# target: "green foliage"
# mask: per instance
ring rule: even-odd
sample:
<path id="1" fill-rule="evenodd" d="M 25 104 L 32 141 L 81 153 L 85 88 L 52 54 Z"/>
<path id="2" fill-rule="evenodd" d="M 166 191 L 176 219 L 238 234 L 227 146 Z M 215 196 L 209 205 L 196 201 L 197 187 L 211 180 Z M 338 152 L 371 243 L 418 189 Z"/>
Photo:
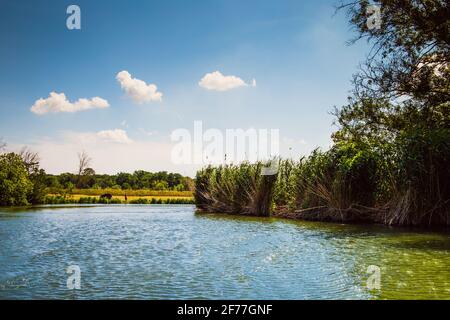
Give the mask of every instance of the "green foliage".
<path id="1" fill-rule="evenodd" d="M 14 153 L 0 154 L 0 205 L 9 206 L 14 206 L 27 205 L 28 203 L 27 199 L 33 190 L 33 184 L 30 180 L 25 166 L 20 155 Z"/>
<path id="2" fill-rule="evenodd" d="M 183 191 L 185 190 L 185 186 L 183 184 L 179 184 L 175 186 L 174 189 L 176 191 Z"/>
<path id="3" fill-rule="evenodd" d="M 365 0 L 361 1 L 344 1 L 340 8 L 347 11 L 351 24 L 358 34 L 352 42 L 362 39 L 367 39 L 373 46 L 365 62 L 354 78 L 354 94 L 358 99 L 370 97 L 386 98 L 397 97 L 407 95 L 418 101 L 426 101 L 434 105 L 448 101 L 450 94 L 450 36 L 449 29 L 450 25 L 448 1 L 436 0 L 417 1 L 413 0 Z M 381 10 L 381 28 L 368 28 L 367 21 L 367 8 L 371 5 L 377 5 Z"/>
<path id="4" fill-rule="evenodd" d="M 347 177 L 341 182 L 346 186 L 354 184 L 350 191 L 352 201 L 374 205 L 379 212 L 371 212 L 378 220 L 390 224 L 413 225 L 450 225 L 449 153 L 450 131 L 450 40 L 448 12 L 448 2 L 439 0 L 416 1 L 406 0 L 396 1 L 386 0 L 377 0 L 373 3 L 382 8 L 382 28 L 367 28 L 367 16 L 366 11 L 369 1 L 345 2 L 340 8 L 346 8 L 352 24 L 358 33 L 357 39 L 368 38 L 373 45 L 372 52 L 354 78 L 353 96 L 349 100 L 349 104 L 335 111 L 339 129 L 332 137 L 338 147 L 356 145 L 363 152 L 359 155 L 351 153 L 349 159 L 336 162 L 339 171 L 350 169 L 351 175 L 350 182 Z M 359 196 L 351 193 L 358 184 L 364 186 L 365 191 L 358 191 Z M 354 165 L 354 160 L 361 164 Z"/>
<path id="5" fill-rule="evenodd" d="M 191 178 L 183 176 L 177 173 L 168 173 L 164 171 L 154 173 L 141 170 L 138 170 L 133 173 L 126 173 L 122 172 L 115 175 L 97 174 L 90 168 L 85 168 L 79 178 L 77 174 L 63 173 L 59 175 L 47 175 L 46 184 L 47 188 L 58 187 L 67 189 L 71 186 L 76 186 L 80 189 L 105 189 L 140 190 L 144 189 L 153 190 L 174 190 L 176 191 L 193 190 L 193 182 Z"/>
<path id="6" fill-rule="evenodd" d="M 116 198 L 109 199 L 96 197 L 81 197 L 77 200 L 69 197 L 57 196 L 45 196 L 42 203 L 45 204 L 122 204 L 127 203 Z M 130 204 L 193 204 L 193 200 L 189 199 L 177 198 L 169 198 L 164 200 L 159 198 L 160 199 L 153 198 L 150 200 L 146 198 L 137 198 L 139 199 L 134 199 L 128 202 Z"/>
<path id="7" fill-rule="evenodd" d="M 265 216 L 269 215 L 272 209 L 272 198 L 276 176 L 261 176 L 261 168 L 266 164 L 259 162 L 255 164 L 245 163 L 238 165 L 227 165 L 219 166 L 215 168 L 210 166 L 203 169 L 197 172 L 196 180 L 196 187 L 194 195 L 198 209 L 207 212 L 220 212 L 241 214 Z"/>
<path id="8" fill-rule="evenodd" d="M 46 175 L 45 171 L 42 169 L 37 169 L 37 170 L 30 174 L 29 177 L 33 185 L 32 192 L 29 194 L 28 199 L 29 203 L 34 204 L 44 203 L 43 202 L 44 198 L 46 194 L 46 181 L 47 183 Z"/>
<path id="9" fill-rule="evenodd" d="M 288 208 L 292 201 L 292 183 L 291 178 L 296 165 L 295 161 L 289 160 L 279 160 L 279 166 L 278 170 L 277 179 L 274 190 L 274 203 L 278 209 L 284 208 Z"/>
<path id="10" fill-rule="evenodd" d="M 199 211 L 257 215 L 262 212 L 256 204 L 263 198 L 257 196 L 265 189 L 268 203 L 266 207 L 272 208 L 275 214 L 306 219 L 338 221 L 367 221 L 401 225 L 449 225 L 450 189 L 450 131 L 445 128 L 411 127 L 405 130 L 390 143 L 381 143 L 368 139 L 371 143 L 351 140 L 339 139 L 329 151 L 314 150 L 311 155 L 298 161 L 280 160 L 278 172 L 272 193 L 261 176 L 261 163 L 207 167 L 197 172 L 196 181 L 195 202 Z"/>
<path id="11" fill-rule="evenodd" d="M 152 189 L 157 190 L 166 190 L 170 187 L 168 187 L 168 182 L 166 181 L 156 181 L 154 184 Z"/>

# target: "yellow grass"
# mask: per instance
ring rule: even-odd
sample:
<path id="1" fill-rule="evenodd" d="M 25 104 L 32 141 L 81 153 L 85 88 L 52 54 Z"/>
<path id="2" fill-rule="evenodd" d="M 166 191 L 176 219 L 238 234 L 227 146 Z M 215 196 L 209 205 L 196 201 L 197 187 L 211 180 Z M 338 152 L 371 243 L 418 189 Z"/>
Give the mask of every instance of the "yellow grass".
<path id="1" fill-rule="evenodd" d="M 131 199 L 131 197 L 146 198 L 148 197 L 153 198 L 179 198 L 177 197 L 192 198 L 194 194 L 190 191 L 179 191 L 165 190 L 163 191 L 142 189 L 136 190 L 106 189 L 74 189 L 72 192 L 73 195 L 82 195 L 87 197 L 98 196 L 105 194 L 111 194 L 115 197 L 122 197 L 122 200 L 125 194 Z"/>
<path id="2" fill-rule="evenodd" d="M 143 196 L 127 195 L 127 200 L 129 201 L 141 198 L 142 199 L 146 199 L 150 200 L 154 198 L 158 200 L 160 199 L 164 200 L 169 199 L 193 199 L 193 196 L 181 196 L 159 195 L 149 195 Z M 72 194 L 67 196 L 68 197 L 77 200 L 84 197 L 97 197 L 96 195 L 88 194 Z M 124 202 L 125 198 L 123 195 L 122 195 L 113 195 L 112 199 L 118 199 Z M 49 194 L 49 196 L 58 196 L 55 194 Z"/>
<path id="3" fill-rule="evenodd" d="M 151 200 L 152 198 L 165 200 L 168 199 L 192 199 L 195 197 L 190 197 L 170 196 L 159 195 L 151 196 L 131 196 L 127 195 L 127 199 L 128 201 L 138 199 L 147 199 Z M 83 194 L 73 194 L 68 196 L 71 197 L 71 198 L 77 200 L 81 198 L 92 197 L 99 197 L 99 196 Z M 123 201 L 125 200 L 125 196 L 113 196 L 113 199 L 118 199 Z"/>

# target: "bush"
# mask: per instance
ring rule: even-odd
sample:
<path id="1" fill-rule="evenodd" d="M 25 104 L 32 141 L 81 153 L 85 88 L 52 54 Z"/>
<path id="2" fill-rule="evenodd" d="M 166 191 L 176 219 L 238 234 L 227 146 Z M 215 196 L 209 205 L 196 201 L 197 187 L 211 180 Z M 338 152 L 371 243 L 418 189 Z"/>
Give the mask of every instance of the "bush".
<path id="1" fill-rule="evenodd" d="M 9 206 L 14 206 L 27 205 L 29 196 L 33 193 L 33 184 L 30 180 L 25 166 L 20 156 L 14 153 L 0 154 L 0 205 Z"/>

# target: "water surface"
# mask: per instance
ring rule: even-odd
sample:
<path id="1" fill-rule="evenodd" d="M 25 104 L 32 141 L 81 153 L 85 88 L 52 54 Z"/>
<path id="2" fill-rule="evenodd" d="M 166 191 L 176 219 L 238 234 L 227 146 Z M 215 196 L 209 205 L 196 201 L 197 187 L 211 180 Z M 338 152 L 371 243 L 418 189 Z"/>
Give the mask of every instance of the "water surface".
<path id="1" fill-rule="evenodd" d="M 0 208 L 0 299 L 103 299 L 107 298 L 134 299 L 387 299 L 403 298 L 424 299 L 450 299 L 450 237 L 448 233 L 422 232 L 376 226 L 347 225 L 215 215 L 195 214 L 193 205 L 110 205 L 112 206 L 48 207 L 16 210 Z M 68 275 L 65 271 L 69 265 L 79 265 L 81 272 L 81 290 L 69 290 L 66 283 Z M 366 283 L 369 275 L 366 269 L 371 265 L 379 266 L 381 271 L 381 290 L 368 290 Z"/>

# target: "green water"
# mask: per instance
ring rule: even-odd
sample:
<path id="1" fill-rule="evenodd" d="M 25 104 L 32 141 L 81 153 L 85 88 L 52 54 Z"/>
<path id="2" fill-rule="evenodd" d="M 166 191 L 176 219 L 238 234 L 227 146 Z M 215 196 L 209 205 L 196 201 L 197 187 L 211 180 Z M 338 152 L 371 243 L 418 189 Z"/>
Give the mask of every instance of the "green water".
<path id="1" fill-rule="evenodd" d="M 443 232 L 429 232 L 374 226 L 349 225 L 216 215 L 195 214 L 193 205 L 115 205 L 111 206 L 46 207 L 23 210 L 0 209 L 0 299 L 104 299 L 111 298 L 134 299 L 380 299 L 450 299 L 450 234 Z M 68 265 L 78 265 L 81 271 L 81 290 L 72 290 L 67 287 Z M 380 289 L 367 288 L 368 268 L 371 264 L 380 267 Z"/>

